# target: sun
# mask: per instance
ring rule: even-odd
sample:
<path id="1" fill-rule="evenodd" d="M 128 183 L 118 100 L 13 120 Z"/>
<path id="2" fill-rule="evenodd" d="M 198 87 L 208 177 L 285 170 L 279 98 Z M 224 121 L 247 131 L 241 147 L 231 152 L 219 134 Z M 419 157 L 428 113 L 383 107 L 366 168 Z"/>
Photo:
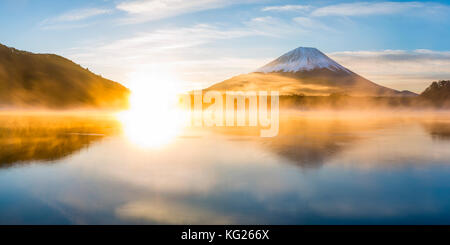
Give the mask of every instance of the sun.
<path id="1" fill-rule="evenodd" d="M 171 73 L 161 69 L 157 70 L 144 70 L 131 73 L 129 86 L 131 91 L 130 102 L 130 109 L 117 115 L 123 126 L 124 133 L 130 141 L 141 147 L 150 148 L 157 148 L 166 145 L 175 139 L 182 129 L 185 121 L 184 115 L 177 106 L 177 96 L 180 91 L 180 81 Z"/>

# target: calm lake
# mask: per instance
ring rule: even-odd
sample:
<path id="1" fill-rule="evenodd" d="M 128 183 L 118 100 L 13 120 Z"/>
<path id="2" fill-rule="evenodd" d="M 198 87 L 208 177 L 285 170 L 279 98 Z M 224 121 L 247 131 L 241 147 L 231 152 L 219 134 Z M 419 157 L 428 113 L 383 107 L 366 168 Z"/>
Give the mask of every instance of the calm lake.
<path id="1" fill-rule="evenodd" d="M 280 125 L 280 134 L 273 138 L 260 138 L 250 129 L 182 129 L 175 132 L 170 128 L 147 129 L 138 125 L 125 125 L 113 115 L 0 114 L 0 224 L 450 224 L 450 113 L 316 113 L 292 112 L 283 116 Z M 158 137 L 158 141 L 152 141 L 153 136 Z"/>

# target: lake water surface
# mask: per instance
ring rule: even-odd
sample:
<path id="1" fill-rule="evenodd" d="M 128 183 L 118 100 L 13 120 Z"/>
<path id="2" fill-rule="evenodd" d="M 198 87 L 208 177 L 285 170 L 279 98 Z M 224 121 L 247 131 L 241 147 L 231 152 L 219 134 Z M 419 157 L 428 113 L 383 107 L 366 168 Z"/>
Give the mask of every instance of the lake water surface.
<path id="1" fill-rule="evenodd" d="M 22 115 L 5 113 L 0 115 L 0 224 L 450 224 L 450 116 L 445 113 L 426 114 L 370 113 L 366 114 L 306 113 L 298 112 L 284 116 L 280 124 L 280 134 L 273 138 L 261 138 L 247 129 L 184 129 L 162 144 L 149 146 L 135 140 L 126 133 L 125 126 L 112 116 L 72 115 Z M 144 139 L 152 136 L 142 132 Z"/>

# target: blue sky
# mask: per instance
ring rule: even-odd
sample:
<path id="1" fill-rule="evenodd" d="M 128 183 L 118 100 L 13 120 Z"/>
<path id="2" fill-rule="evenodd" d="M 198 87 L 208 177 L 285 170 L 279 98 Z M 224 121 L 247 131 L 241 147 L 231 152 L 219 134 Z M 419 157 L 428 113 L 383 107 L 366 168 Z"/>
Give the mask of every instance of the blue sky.
<path id="1" fill-rule="evenodd" d="M 206 86 L 238 74 L 250 72 L 288 51 L 300 46 L 316 47 L 345 66 L 377 83 L 398 89 L 407 89 L 420 92 L 433 80 L 450 79 L 450 2 L 446 1 L 363 1 L 331 1 L 213 0 L 74 0 L 70 1 L 30 0 L 1 0 L 0 5 L 0 43 L 20 49 L 41 53 L 58 53 L 108 78 L 127 84 L 133 72 L 140 69 L 166 69 L 176 74 L 186 87 L 193 88 Z"/>

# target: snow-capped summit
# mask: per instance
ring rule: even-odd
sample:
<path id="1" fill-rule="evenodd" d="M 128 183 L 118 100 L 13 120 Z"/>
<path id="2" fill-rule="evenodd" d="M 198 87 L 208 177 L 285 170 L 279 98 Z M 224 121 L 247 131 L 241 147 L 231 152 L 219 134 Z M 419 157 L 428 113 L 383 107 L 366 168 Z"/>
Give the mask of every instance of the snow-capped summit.
<path id="1" fill-rule="evenodd" d="M 333 60 L 324 54 L 316 48 L 306 47 L 299 47 L 281 56 L 275 60 L 262 67 L 257 70 L 257 72 L 267 73 L 274 72 L 293 72 L 308 71 L 316 69 L 327 69 L 332 71 L 341 72 L 351 73 L 350 71 Z"/>
<path id="2" fill-rule="evenodd" d="M 402 92 L 379 85 L 353 72 L 339 64 L 315 48 L 300 47 L 283 55 L 252 73 L 239 75 L 211 86 L 207 90 L 224 91 L 228 91 L 232 90 L 241 91 L 261 91 L 266 90 L 278 91 L 284 95 L 300 94 L 317 96 L 318 95 L 322 96 L 339 93 L 354 96 L 416 96 L 416 94 L 407 91 Z"/>

